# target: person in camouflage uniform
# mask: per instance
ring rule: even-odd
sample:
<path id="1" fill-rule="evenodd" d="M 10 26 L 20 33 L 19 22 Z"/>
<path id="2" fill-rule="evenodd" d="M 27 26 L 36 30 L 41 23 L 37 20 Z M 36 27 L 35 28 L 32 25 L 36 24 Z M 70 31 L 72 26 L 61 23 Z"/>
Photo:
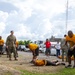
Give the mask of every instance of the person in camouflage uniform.
<path id="1" fill-rule="evenodd" d="M 12 31 L 10 31 L 11 34 L 7 37 L 6 42 L 6 46 L 8 50 L 9 58 L 10 61 L 11 59 L 11 55 L 13 52 L 14 56 L 14 59 L 17 60 L 16 47 L 16 38 L 13 34 L 15 33 Z"/>
<path id="2" fill-rule="evenodd" d="M 68 60 L 68 54 L 67 56 L 69 47 L 68 41 L 66 45 L 65 46 L 66 38 L 65 40 L 66 36 L 65 34 L 63 39 L 61 39 L 61 43 L 60 46 L 61 44 L 62 56 L 62 61 L 64 61 L 64 56 L 66 56 L 66 63 Z M 65 54 L 64 55 L 64 53 L 65 53 Z"/>

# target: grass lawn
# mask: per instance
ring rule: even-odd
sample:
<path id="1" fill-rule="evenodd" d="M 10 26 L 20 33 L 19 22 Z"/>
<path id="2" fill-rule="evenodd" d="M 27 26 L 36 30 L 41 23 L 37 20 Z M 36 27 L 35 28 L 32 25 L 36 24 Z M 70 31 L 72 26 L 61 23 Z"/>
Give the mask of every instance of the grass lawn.
<path id="1" fill-rule="evenodd" d="M 60 69 L 58 73 L 51 73 L 53 74 L 47 73 L 36 73 L 25 71 L 20 71 L 24 73 L 21 75 L 75 75 L 75 69 L 73 68 L 66 68 L 62 70 L 60 72 Z"/>

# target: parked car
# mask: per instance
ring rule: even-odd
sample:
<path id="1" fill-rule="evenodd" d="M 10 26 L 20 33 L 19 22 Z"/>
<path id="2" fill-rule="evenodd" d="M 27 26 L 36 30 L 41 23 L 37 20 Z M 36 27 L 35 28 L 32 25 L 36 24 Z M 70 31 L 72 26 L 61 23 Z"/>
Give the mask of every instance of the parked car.
<path id="1" fill-rule="evenodd" d="M 6 46 L 5 43 L 2 50 L 2 54 L 6 53 Z M 0 53 L 1 55 L 1 51 Z"/>
<path id="2" fill-rule="evenodd" d="M 27 51 L 25 52 L 30 51 L 28 47 L 27 49 L 25 45 L 19 45 L 18 48 L 18 50 L 23 51 Z"/>
<path id="3" fill-rule="evenodd" d="M 39 52 L 41 53 L 45 53 L 45 48 L 41 47 L 39 47 Z"/>
<path id="4" fill-rule="evenodd" d="M 51 48 L 51 55 L 56 56 L 56 49 L 55 48 Z M 40 47 L 39 50 L 41 53 L 45 53 L 46 52 L 46 48 L 44 48 Z"/>
<path id="5" fill-rule="evenodd" d="M 51 48 L 51 55 L 57 56 L 56 55 L 56 49 L 55 48 Z"/>

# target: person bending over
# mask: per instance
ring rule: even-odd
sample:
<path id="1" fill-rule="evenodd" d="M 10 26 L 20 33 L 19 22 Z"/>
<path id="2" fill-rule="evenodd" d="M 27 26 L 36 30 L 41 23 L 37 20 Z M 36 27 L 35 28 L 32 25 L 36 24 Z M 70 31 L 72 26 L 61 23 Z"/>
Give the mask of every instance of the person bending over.
<path id="1" fill-rule="evenodd" d="M 39 46 L 38 45 L 33 43 L 29 43 L 26 47 L 30 49 L 32 53 L 33 57 L 31 63 L 35 60 L 36 60 L 38 55 L 39 55 Z"/>

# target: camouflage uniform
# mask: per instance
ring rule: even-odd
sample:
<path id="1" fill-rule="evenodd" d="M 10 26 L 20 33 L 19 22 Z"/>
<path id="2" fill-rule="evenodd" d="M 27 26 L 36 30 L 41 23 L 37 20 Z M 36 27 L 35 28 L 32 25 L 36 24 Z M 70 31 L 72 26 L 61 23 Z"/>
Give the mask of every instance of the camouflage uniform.
<path id="1" fill-rule="evenodd" d="M 64 61 L 64 55 L 66 56 L 66 63 L 68 60 L 67 56 L 69 45 L 68 47 L 68 42 L 66 46 L 65 43 L 66 42 L 64 38 L 61 40 L 61 44 L 59 45 L 61 45 L 62 53 L 62 61 Z M 64 53 L 65 53 L 66 54 L 64 54 Z"/>
<path id="2" fill-rule="evenodd" d="M 14 57 L 16 61 L 16 37 L 13 35 L 9 35 L 7 38 L 6 42 L 6 46 L 8 46 L 8 48 L 9 60 L 11 60 L 11 56 L 12 52 L 14 53 Z"/>

